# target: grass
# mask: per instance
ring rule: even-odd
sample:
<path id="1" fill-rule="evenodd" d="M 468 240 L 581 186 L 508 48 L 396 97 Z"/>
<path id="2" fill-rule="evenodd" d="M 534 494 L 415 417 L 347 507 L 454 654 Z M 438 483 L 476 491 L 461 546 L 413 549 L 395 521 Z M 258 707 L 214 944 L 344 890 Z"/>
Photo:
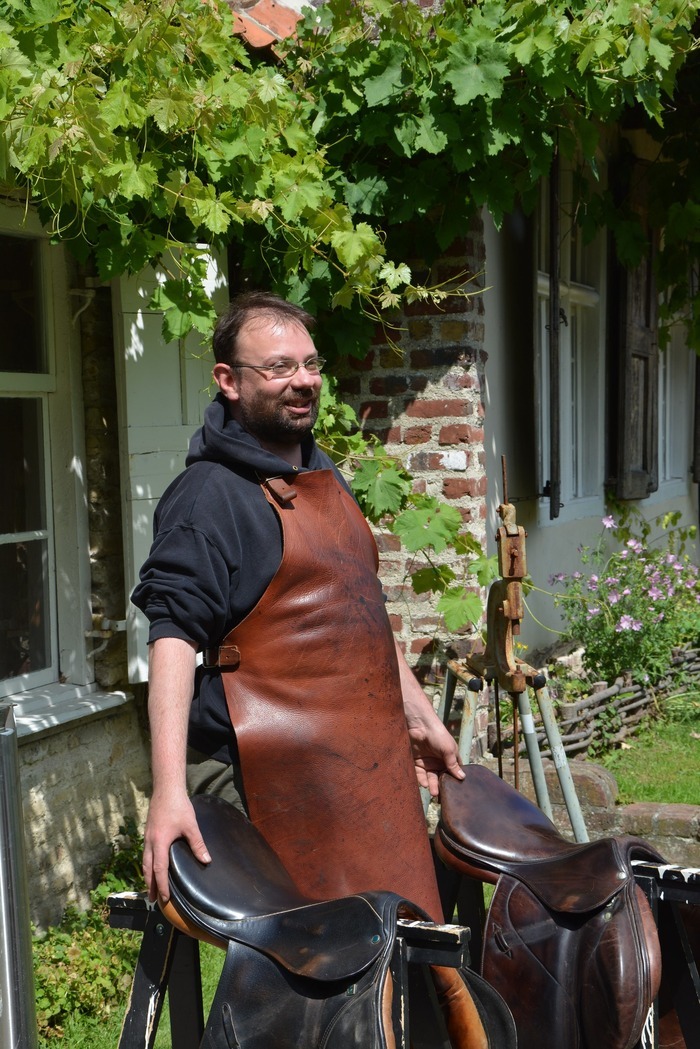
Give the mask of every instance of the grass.
<path id="1" fill-rule="evenodd" d="M 700 804 L 700 711 L 682 720 L 664 718 L 656 720 L 629 739 L 622 747 L 600 760 L 616 777 L 619 789 L 619 801 L 624 804 L 644 801 L 670 803 Z"/>
<path id="2" fill-rule="evenodd" d="M 126 1003 L 123 1009 L 114 1010 L 107 1021 L 92 1020 L 76 1014 L 65 1023 L 63 1038 L 40 1039 L 39 1044 L 40 1049 L 99 1049 L 114 1049 L 118 1046 Z M 225 956 L 223 951 L 203 943 L 200 947 L 204 1009 L 206 1016 L 216 988 Z M 171 1049 L 171 1041 L 167 994 L 154 1044 L 154 1049 Z"/>

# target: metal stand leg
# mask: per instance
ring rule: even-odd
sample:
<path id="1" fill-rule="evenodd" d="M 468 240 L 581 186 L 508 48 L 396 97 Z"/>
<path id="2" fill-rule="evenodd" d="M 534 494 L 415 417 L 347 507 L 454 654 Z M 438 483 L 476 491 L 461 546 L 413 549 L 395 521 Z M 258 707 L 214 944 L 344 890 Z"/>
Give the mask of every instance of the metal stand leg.
<path id="1" fill-rule="evenodd" d="M 522 692 L 517 695 L 517 700 L 522 732 L 525 743 L 538 805 L 548 818 L 552 820 L 553 814 L 546 781 L 542 759 L 537 739 L 530 701 L 527 692 Z M 513 741 L 517 747 L 517 740 Z"/>
<path id="2" fill-rule="evenodd" d="M 543 675 L 537 675 L 534 680 L 535 693 L 552 756 L 576 842 L 585 842 L 589 840 L 567 757 L 564 749 L 554 713 L 553 705 Z"/>

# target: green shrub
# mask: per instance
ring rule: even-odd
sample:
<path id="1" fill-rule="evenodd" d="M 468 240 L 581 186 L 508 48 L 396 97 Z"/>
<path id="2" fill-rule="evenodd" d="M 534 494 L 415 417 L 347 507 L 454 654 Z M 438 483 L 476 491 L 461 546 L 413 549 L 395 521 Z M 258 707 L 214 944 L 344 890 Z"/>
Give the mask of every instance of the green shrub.
<path id="1" fill-rule="evenodd" d="M 694 538 L 695 529 L 676 529 L 680 514 L 668 514 L 656 521 L 663 528 L 660 540 L 650 541 L 651 525 L 627 511 L 616 520 L 611 514 L 603 518 L 604 529 L 597 546 L 580 548 L 580 558 L 583 570 L 567 575 L 559 572 L 549 580 L 563 587 L 555 599 L 563 614 L 566 626 L 565 638 L 584 646 L 584 665 L 591 678 L 613 682 L 619 674 L 628 673 L 639 683 L 656 683 L 668 670 L 674 650 L 687 642 L 696 643 L 700 637 L 700 589 L 697 564 L 686 552 L 687 541 Z"/>
<path id="2" fill-rule="evenodd" d="M 68 907 L 60 925 L 48 928 L 47 934 L 35 938 L 33 946 L 37 1020 L 42 1044 L 63 1036 L 63 1027 L 68 1017 L 78 1015 L 103 1021 L 116 1009 L 123 1009 L 131 984 L 140 944 L 140 934 L 127 930 L 112 930 L 107 923 L 109 893 L 144 888 L 140 863 L 143 844 L 132 824 L 120 830 L 123 839 L 113 845 L 111 859 L 102 870 L 99 884 L 91 894 L 91 908 L 83 913 L 74 907 Z"/>

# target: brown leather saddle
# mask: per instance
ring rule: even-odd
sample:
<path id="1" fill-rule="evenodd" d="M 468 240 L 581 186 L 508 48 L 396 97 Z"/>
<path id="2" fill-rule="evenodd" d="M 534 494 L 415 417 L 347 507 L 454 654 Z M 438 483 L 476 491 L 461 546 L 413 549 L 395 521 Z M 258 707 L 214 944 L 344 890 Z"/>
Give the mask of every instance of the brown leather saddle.
<path id="1" fill-rule="evenodd" d="M 203 795 L 192 799 L 200 829 L 212 858 L 210 865 L 199 864 L 183 839 L 171 845 L 169 910 L 175 912 L 177 924 L 192 935 L 226 947 L 226 958 L 200 1046 L 210 1049 L 396 1049 L 409 1044 L 394 990 L 395 951 L 399 918 L 421 925 L 429 916 L 392 892 L 368 892 L 328 901 L 314 901 L 299 892 L 271 847 L 241 812 L 217 797 Z M 448 1040 L 439 1035 L 427 1043 L 411 1038 L 413 1048 L 516 1049 L 513 1020 L 499 995 L 478 975 L 465 969 L 438 969 L 436 983 L 438 1005 L 451 1013 L 441 1024 Z"/>
<path id="2" fill-rule="evenodd" d="M 660 949 L 656 928 L 647 900 L 634 881 L 631 860 L 664 861 L 645 841 L 632 837 L 607 838 L 583 844 L 567 842 L 539 809 L 485 766 L 467 765 L 463 782 L 443 775 L 441 783 L 441 819 L 435 839 L 436 851 L 445 863 L 474 878 L 497 884 L 486 919 L 481 974 L 506 1000 L 515 1019 L 520 1049 L 630 1049 L 638 1042 L 660 983 Z"/>

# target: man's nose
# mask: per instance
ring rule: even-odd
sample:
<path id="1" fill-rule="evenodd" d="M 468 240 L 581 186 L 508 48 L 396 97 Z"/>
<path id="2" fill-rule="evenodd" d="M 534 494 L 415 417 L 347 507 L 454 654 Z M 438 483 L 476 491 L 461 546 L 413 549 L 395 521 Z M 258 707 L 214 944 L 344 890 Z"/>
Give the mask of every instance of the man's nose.
<path id="1" fill-rule="evenodd" d="M 322 379 L 322 374 L 318 371 L 309 371 L 304 364 L 300 364 L 298 369 L 291 378 L 293 385 L 298 388 L 309 387 L 317 387 L 321 385 Z"/>

